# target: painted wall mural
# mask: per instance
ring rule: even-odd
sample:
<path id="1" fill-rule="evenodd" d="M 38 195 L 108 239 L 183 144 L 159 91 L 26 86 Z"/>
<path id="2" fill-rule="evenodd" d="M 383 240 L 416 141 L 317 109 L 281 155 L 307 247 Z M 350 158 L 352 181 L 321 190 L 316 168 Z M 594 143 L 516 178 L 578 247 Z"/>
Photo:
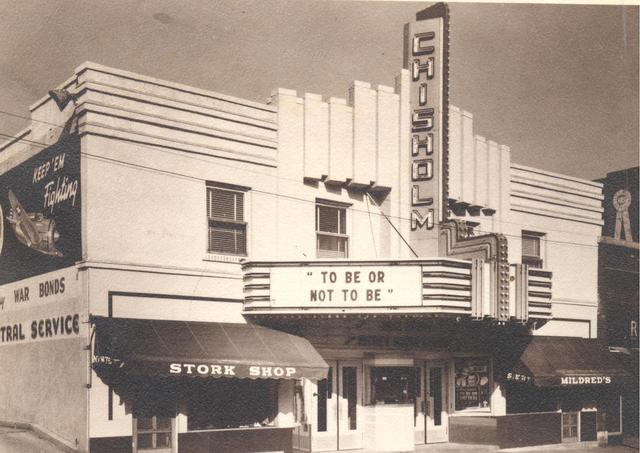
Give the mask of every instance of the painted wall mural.
<path id="1" fill-rule="evenodd" d="M 66 267 L 72 265 L 82 257 L 81 231 L 80 140 L 78 136 L 70 136 L 59 142 L 46 148 L 18 166 L 0 175 L 0 215 L 3 219 L 0 223 L 0 284 L 4 284 Z"/>

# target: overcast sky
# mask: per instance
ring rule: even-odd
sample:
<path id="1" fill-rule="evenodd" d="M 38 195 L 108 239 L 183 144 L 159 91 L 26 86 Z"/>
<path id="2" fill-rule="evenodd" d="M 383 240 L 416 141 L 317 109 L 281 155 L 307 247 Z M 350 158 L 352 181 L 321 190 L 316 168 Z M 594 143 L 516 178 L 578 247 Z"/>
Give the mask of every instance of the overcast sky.
<path id="1" fill-rule="evenodd" d="M 259 0 L 129 0 L 53 0 L 0 0 L 0 111 L 27 117 L 29 105 L 72 75 L 74 69 L 85 60 L 253 100 L 264 102 L 276 86 L 344 98 L 353 79 L 391 86 L 402 65 L 403 24 L 413 20 L 416 12 L 430 4 L 422 2 L 358 2 Z M 612 6 L 451 3 L 451 102 L 474 113 L 476 133 L 511 147 L 514 162 L 590 179 L 604 176 L 606 172 L 638 165 L 638 6 Z M 28 124 L 26 120 L 0 112 L 0 134 L 14 134 Z"/>

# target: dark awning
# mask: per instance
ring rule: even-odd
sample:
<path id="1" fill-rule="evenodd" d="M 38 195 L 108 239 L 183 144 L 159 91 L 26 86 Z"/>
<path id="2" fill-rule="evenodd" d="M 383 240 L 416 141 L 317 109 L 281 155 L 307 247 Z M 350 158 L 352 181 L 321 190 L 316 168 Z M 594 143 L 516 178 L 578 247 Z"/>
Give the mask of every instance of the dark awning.
<path id="1" fill-rule="evenodd" d="M 520 342 L 514 342 L 516 349 L 520 350 L 518 359 L 509 366 L 502 366 L 500 371 L 501 379 L 507 382 L 529 383 L 542 387 L 572 387 L 590 385 L 623 385 L 629 383 L 632 377 L 626 368 L 607 347 L 597 340 L 591 339 L 560 337 L 538 337 L 534 336 Z"/>
<path id="2" fill-rule="evenodd" d="M 94 367 L 99 374 L 117 368 L 119 374 L 168 377 L 294 379 L 298 378 L 319 379 L 326 378 L 329 366 L 306 339 L 282 332 L 249 324 L 171 321 L 142 319 L 110 318 L 93 316 L 92 321 L 96 328 L 95 355 Z"/>

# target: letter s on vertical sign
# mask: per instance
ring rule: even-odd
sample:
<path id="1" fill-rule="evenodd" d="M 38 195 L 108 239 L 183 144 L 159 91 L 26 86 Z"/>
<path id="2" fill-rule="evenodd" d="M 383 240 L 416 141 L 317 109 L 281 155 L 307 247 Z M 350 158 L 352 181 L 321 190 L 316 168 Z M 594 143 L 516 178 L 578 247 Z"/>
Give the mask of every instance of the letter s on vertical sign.
<path id="1" fill-rule="evenodd" d="M 177 363 L 173 363 L 171 364 L 170 365 L 170 373 L 175 374 L 180 374 L 182 370 L 181 369 L 181 365 Z"/>

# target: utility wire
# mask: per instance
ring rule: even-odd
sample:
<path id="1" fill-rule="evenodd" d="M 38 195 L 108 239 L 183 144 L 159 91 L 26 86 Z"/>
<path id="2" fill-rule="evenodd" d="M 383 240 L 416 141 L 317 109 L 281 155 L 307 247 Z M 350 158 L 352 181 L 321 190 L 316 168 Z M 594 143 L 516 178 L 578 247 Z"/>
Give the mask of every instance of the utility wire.
<path id="1" fill-rule="evenodd" d="M 377 208 L 379 212 L 387 221 L 392 227 L 398 235 L 407 246 L 415 257 L 418 258 L 418 254 L 415 251 L 400 232 L 390 220 L 382 210 L 380 207 L 369 193 L 366 194 L 368 198 Z"/>
<path id="2" fill-rule="evenodd" d="M 85 152 L 80 153 L 89 158 L 106 161 L 114 164 L 128 167 L 141 169 L 184 179 L 192 180 L 206 183 L 208 180 L 201 178 L 180 173 L 128 162 L 117 159 L 92 154 Z M 295 201 L 315 205 L 314 201 L 292 196 L 251 188 L 252 192 L 276 197 L 289 199 Z M 0 132 L 0 136 L 5 137 L 16 142 L 21 142 L 40 147 L 44 149 L 52 145 L 39 142 L 33 140 L 23 139 Z M 548 243 L 552 243 L 598 249 L 597 245 L 582 244 L 573 242 L 544 239 Z M 502 234 L 503 236 L 521 239 L 522 236 L 505 233 L 497 233 L 493 231 L 478 230 L 476 232 L 486 234 Z M 410 222 L 412 219 L 399 216 L 387 216 L 397 220 Z M 351 207 L 352 212 L 369 213 L 365 210 Z M 144 145 L 139 145 L 152 150 L 160 150 L 157 148 Z M 568 231 L 546 229 L 549 231 L 556 231 L 566 233 Z M 445 222 L 434 222 L 435 225 L 441 226 Z M 522 225 L 515 222 L 503 222 L 518 225 Z M 258 172 L 253 172 L 268 176 L 273 176 Z M 239 168 L 227 166 L 236 170 Z M 372 213 L 376 216 L 381 214 Z"/>
<path id="3" fill-rule="evenodd" d="M 213 158 L 226 159 L 223 157 L 215 156 L 204 153 L 181 150 L 182 151 L 168 149 L 164 149 L 163 145 L 150 146 L 136 141 L 132 141 L 136 146 L 160 152 L 168 153 L 174 155 L 178 152 L 187 153 L 183 157 L 203 162 L 210 163 L 210 160 L 202 158 L 195 157 L 194 154 L 199 154 Z M 244 171 L 267 177 L 299 183 L 299 179 L 289 178 L 283 176 L 271 174 L 252 169 L 243 168 Z M 22 115 L 17 114 L 0 110 L 0 114 L 4 114 L 31 121 L 50 125 L 62 129 L 65 127 L 54 123 L 42 120 L 31 119 Z M 222 167 L 226 167 L 237 171 L 237 167 L 225 164 L 221 162 L 216 162 L 215 166 Z M 511 222 L 507 220 L 500 220 L 500 223 L 521 226 L 523 224 L 516 222 Z M 546 228 L 545 231 L 552 231 L 566 233 L 565 230 Z M 7 137 L 21 141 L 16 137 L 0 133 L 0 136 Z M 576 233 L 573 235 L 590 237 L 591 235 Z M 400 203 L 390 202 L 390 204 L 395 206 Z M 24 142 L 28 139 L 22 139 Z"/>
<path id="4" fill-rule="evenodd" d="M 182 151 L 166 149 L 161 145 L 151 146 L 135 141 L 132 142 L 138 146 L 155 151 L 167 153 L 174 155 L 179 152 L 185 153 L 183 157 L 203 162 L 210 163 L 210 160 L 202 158 L 195 157 L 194 154 L 198 154 L 205 155 L 211 158 L 215 158 L 226 159 L 223 157 L 208 155 L 204 153 L 182 150 Z M 267 177 L 299 183 L 299 179 L 289 178 L 278 175 L 270 174 L 252 169 L 244 168 L 243 171 Z M 4 114 L 27 120 L 31 118 L 17 114 L 0 110 L 0 114 Z M 32 121 L 50 125 L 58 128 L 63 129 L 64 127 L 54 123 L 42 120 L 37 120 L 33 119 Z M 231 165 L 226 165 L 221 162 L 216 162 L 216 167 L 224 167 L 236 170 L 239 168 Z M 31 142 L 26 139 L 19 139 L 16 137 L 0 133 L 0 135 L 17 141 Z M 507 220 L 500 220 L 500 223 L 514 225 L 524 227 L 521 223 L 515 222 L 511 222 Z M 550 228 L 545 228 L 545 231 L 551 232 L 552 231 L 563 233 L 567 233 L 567 231 Z M 592 237 L 590 235 L 573 232 L 574 236 L 579 236 Z M 496 233 L 492 231 L 477 230 L 478 232 L 491 233 Z M 511 235 L 504 233 L 500 233 L 506 236 L 517 237 L 521 236 Z M 50 145 L 30 141 L 34 144 L 38 144 L 44 146 Z M 393 202 L 388 204 L 396 206 L 400 203 Z M 400 220 L 403 220 L 403 218 L 396 216 L 391 216 Z M 474 220 L 467 220 L 473 223 Z M 561 243 L 566 241 L 557 241 Z M 461 219 L 466 221 L 466 218 Z M 582 244 L 577 245 L 586 246 Z"/>

